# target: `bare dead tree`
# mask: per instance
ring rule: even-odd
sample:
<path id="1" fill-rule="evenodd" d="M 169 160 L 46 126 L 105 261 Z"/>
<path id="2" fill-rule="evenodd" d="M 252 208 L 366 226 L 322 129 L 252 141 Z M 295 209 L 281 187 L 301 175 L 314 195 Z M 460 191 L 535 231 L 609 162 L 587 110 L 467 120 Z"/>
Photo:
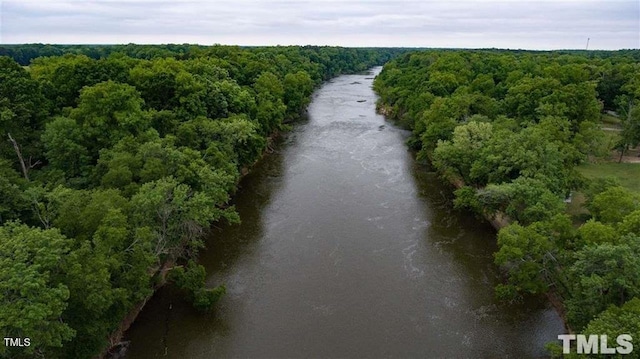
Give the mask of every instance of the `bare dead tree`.
<path id="1" fill-rule="evenodd" d="M 22 171 L 24 176 L 27 181 L 29 181 L 28 172 L 28 170 L 24 160 L 20 149 L 17 143 L 10 133 L 7 133 L 10 141 L 12 144 L 15 150 L 21 165 Z"/>

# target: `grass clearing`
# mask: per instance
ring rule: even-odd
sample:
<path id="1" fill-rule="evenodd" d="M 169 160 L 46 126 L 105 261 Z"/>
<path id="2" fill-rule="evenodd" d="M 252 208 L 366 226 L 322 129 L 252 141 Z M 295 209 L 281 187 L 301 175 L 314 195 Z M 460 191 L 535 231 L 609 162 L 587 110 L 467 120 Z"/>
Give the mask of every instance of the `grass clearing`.
<path id="1" fill-rule="evenodd" d="M 584 176 L 589 179 L 613 177 L 617 178 L 622 186 L 640 194 L 640 163 L 616 163 L 608 162 L 606 163 L 594 163 L 584 164 L 577 167 L 578 171 Z"/>
<path id="2" fill-rule="evenodd" d="M 610 127 L 619 127 L 621 126 L 621 122 L 619 118 L 606 113 L 601 115 L 601 119 L 602 123 Z"/>

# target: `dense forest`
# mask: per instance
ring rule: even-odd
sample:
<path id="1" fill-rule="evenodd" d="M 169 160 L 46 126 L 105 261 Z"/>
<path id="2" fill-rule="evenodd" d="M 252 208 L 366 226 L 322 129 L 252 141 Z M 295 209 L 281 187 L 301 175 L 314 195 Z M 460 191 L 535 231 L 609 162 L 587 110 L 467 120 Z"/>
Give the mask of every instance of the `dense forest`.
<path id="1" fill-rule="evenodd" d="M 559 52 L 432 50 L 407 53 L 398 49 L 354 49 L 330 47 L 249 47 L 177 45 L 149 46 L 132 45 L 92 46 L 31 44 L 0 46 L 0 268 L 0 327 L 4 337 L 31 338 L 29 348 L 0 347 L 0 357 L 90 358 L 104 352 L 123 321 L 167 279 L 175 283 L 198 309 L 209 310 L 226 288 L 205 288 L 205 270 L 194 261 L 209 227 L 216 221 L 240 222 L 230 200 L 241 178 L 269 147 L 271 139 L 302 114 L 315 87 L 337 74 L 356 72 L 388 62 L 374 84 L 380 96 L 379 110 L 414 132 L 408 142 L 422 160 L 429 160 L 444 178 L 456 186 L 454 205 L 489 219 L 499 228 L 495 261 L 504 271 L 505 281 L 495 289 L 498 296 L 511 301 L 526 295 L 547 295 L 560 306 L 570 330 L 586 334 L 640 334 L 640 163 L 635 163 L 640 142 L 640 51 L 569 51 Z"/>
<path id="2" fill-rule="evenodd" d="M 205 270 L 193 260 L 203 245 L 202 236 L 214 221 L 240 221 L 229 201 L 241 177 L 262 155 L 273 137 L 304 111 L 314 87 L 337 74 L 356 72 L 384 63 L 401 50 L 322 47 L 276 47 L 254 48 L 178 45 L 154 46 L 77 46 L 17 45 L 0 47 L 0 68 L 0 236 L 0 328 L 3 337 L 30 338 L 30 347 L 19 348 L 0 347 L 0 357 L 90 358 L 102 353 L 126 316 L 149 297 L 166 278 L 174 282 L 197 307 L 206 310 L 224 293 L 224 287 L 205 288 Z"/>
<path id="3" fill-rule="evenodd" d="M 418 158 L 431 161 L 441 175 L 456 186 L 454 205 L 489 219 L 499 228 L 495 261 L 505 272 L 505 281 L 496 288 L 497 295 L 506 300 L 517 300 L 520 296 L 546 294 L 562 303 L 569 328 L 575 332 L 587 334 L 608 334 L 611 338 L 625 332 L 640 339 L 640 163 L 616 163 L 628 158 L 630 162 L 638 162 L 634 148 L 640 144 L 640 51 L 598 52 L 432 51 L 406 53 L 387 64 L 374 83 L 380 97 L 379 110 L 413 131 L 408 144 L 418 151 Z M 615 167 L 634 173 L 627 183 L 616 178 Z M 549 345 L 557 354 L 558 346 Z"/>

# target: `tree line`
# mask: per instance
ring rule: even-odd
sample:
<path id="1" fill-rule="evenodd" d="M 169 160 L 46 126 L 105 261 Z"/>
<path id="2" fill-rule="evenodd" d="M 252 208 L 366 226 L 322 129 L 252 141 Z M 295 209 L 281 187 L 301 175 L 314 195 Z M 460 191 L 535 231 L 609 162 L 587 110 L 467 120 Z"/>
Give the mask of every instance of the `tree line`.
<path id="1" fill-rule="evenodd" d="M 504 271 L 506 280 L 496 288 L 497 295 L 510 301 L 524 295 L 552 294 L 560 298 L 565 307 L 567 324 L 575 332 L 589 334 L 608 334 L 611 339 L 624 332 L 640 337 L 640 195 L 622 187 L 613 180 L 586 180 L 575 168 L 590 158 L 602 156 L 612 150 L 600 128 L 601 114 L 605 111 L 617 111 L 622 125 L 621 137 L 614 147 L 622 151 L 640 144 L 640 51 L 598 52 L 455 51 L 432 50 L 404 54 L 388 63 L 373 84 L 380 97 L 379 110 L 413 131 L 408 144 L 418 152 L 418 158 L 430 160 L 443 177 L 457 185 L 454 204 L 500 223 L 494 260 Z M 565 202 L 576 190 L 585 194 L 588 218 L 577 223 L 567 214 Z"/>
<path id="2" fill-rule="evenodd" d="M 3 337 L 30 338 L 31 346 L 18 348 L 0 346 L 0 357 L 90 358 L 105 350 L 109 336 L 134 306 L 149 297 L 166 275 L 185 291 L 196 307 L 206 310 L 224 293 L 224 287 L 205 288 L 205 270 L 192 260 L 203 245 L 202 236 L 214 221 L 239 222 L 239 218 L 229 201 L 243 172 L 260 158 L 273 135 L 288 128 L 287 123 L 296 119 L 309 103 L 312 90 L 324 80 L 341 73 L 356 72 L 385 62 L 402 50 L 391 49 L 357 49 L 330 47 L 272 47 L 254 48 L 178 45 L 152 46 L 90 46 L 18 45 L 0 47 L 1 52 L 14 57 L 0 56 L 0 216 L 0 330 Z"/>

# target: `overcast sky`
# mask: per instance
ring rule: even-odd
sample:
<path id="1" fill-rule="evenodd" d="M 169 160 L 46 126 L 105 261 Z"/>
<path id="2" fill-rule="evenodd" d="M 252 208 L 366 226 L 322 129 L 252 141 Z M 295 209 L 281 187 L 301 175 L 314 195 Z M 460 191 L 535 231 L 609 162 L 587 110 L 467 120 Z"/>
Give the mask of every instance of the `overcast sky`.
<path id="1" fill-rule="evenodd" d="M 166 1 L 136 0 L 0 0 L 0 43 L 61 43 L 65 44 L 140 43 L 150 44 L 175 43 L 258 45 L 307 45 L 437 47 L 553 49 L 584 49 L 590 37 L 589 49 L 640 48 L 640 0 L 550 0 L 534 1 L 502 0 L 464 0 L 460 1 L 406 0 L 393 1 L 367 0 L 262 1 L 256 0 L 180 0 Z"/>

